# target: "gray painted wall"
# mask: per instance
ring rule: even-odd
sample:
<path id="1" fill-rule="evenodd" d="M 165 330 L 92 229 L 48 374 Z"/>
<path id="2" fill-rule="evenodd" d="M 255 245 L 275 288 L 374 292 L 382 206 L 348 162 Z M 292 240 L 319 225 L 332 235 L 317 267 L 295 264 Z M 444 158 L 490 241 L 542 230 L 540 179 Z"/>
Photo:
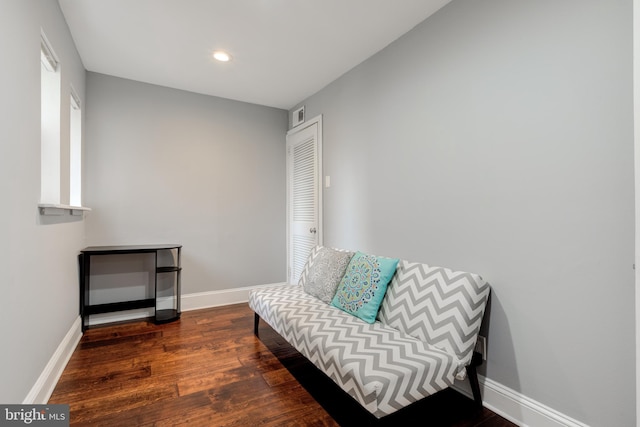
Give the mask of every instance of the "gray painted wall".
<path id="1" fill-rule="evenodd" d="M 324 114 L 324 172 L 332 177 L 332 187 L 324 190 L 325 243 L 480 272 L 494 288 L 490 321 L 487 377 L 590 425 L 634 425 L 633 230 L 633 187 L 631 1 L 455 1 L 391 46 L 304 102 L 308 117 Z M 0 68 L 3 96 L 0 100 L 0 184 L 4 200 L 0 215 L 0 269 L 3 273 L 0 331 L 4 343 L 0 358 L 0 402 L 22 402 L 77 315 L 77 251 L 83 247 L 86 222 L 89 244 L 177 241 L 185 245 L 184 293 L 199 292 L 284 280 L 284 150 L 285 112 L 197 95 L 89 73 L 88 100 L 84 95 L 84 71 L 55 0 L 5 0 L 0 18 L 0 47 L 8 67 Z M 94 209 L 84 221 L 55 222 L 38 216 L 40 144 L 39 38 L 42 26 L 63 62 L 63 91 L 72 84 L 86 104 L 86 204 Z M 68 112 L 68 95 L 62 94 L 63 123 Z M 68 140 L 68 129 L 63 126 L 62 141 Z"/>
<path id="2" fill-rule="evenodd" d="M 405 36 L 302 103 L 309 118 L 323 113 L 324 174 L 331 176 L 332 187 L 324 190 L 324 244 L 478 272 L 494 286 L 489 332 L 489 359 L 484 372 L 487 377 L 589 425 L 635 426 L 634 323 L 634 203 L 632 76 L 632 2 L 616 0 L 472 1 L 455 0 Z"/>
<path id="3" fill-rule="evenodd" d="M 86 202 L 93 210 L 86 218 L 87 245 L 162 243 L 182 243 L 182 273 L 183 294 L 220 290 L 284 281 L 286 261 L 285 214 L 285 135 L 287 127 L 287 111 L 181 91 L 88 72 L 87 76 L 86 155 Z"/>
<path id="4" fill-rule="evenodd" d="M 0 268 L 2 275 L 0 282 L 0 335 L 3 339 L 0 354 L 0 403 L 22 403 L 78 315 L 78 284 L 77 253 L 83 247 L 84 223 L 77 219 L 65 221 L 60 218 L 40 217 L 37 208 L 40 196 L 40 36 L 42 27 L 62 63 L 61 130 L 61 152 L 68 155 L 69 133 L 69 85 L 73 84 L 80 98 L 84 100 L 85 72 L 57 2 L 53 0 L 3 0 L 0 16 L 0 48 L 2 52 L 0 112 L 0 189 L 2 196 L 0 215 Z M 68 186 L 68 174 L 64 173 L 62 182 Z"/>

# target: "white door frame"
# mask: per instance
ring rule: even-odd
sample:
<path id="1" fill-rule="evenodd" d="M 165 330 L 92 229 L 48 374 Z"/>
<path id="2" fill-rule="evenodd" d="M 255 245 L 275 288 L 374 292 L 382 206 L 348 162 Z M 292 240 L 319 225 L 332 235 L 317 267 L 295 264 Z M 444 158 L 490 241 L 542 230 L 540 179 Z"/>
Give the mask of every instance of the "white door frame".
<path id="1" fill-rule="evenodd" d="M 287 142 L 289 137 L 303 130 L 312 125 L 317 124 L 317 193 L 318 200 L 317 233 L 318 244 L 323 246 L 323 164 L 322 160 L 323 156 L 322 145 L 322 115 L 319 115 L 291 129 L 286 134 Z M 287 158 L 286 165 L 286 174 L 287 178 L 286 189 L 286 268 L 286 282 L 289 283 L 290 261 L 290 194 L 289 171 L 289 161 Z M 288 148 L 288 143 L 286 145 Z"/>

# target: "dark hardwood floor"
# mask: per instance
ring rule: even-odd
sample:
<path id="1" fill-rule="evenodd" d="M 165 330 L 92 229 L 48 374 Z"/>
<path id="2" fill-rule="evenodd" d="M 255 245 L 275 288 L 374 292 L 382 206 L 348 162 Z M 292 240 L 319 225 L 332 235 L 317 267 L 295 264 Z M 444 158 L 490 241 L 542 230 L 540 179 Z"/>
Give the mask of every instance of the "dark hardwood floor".
<path id="1" fill-rule="evenodd" d="M 70 404 L 71 425 L 112 426 L 316 426 L 395 426 L 504 427 L 514 425 L 486 409 L 475 410 L 471 400 L 453 390 L 443 391 L 380 420 L 374 418 L 265 324 L 261 321 L 260 340 L 253 335 L 253 313 L 245 304 L 186 312 L 178 322 L 156 326 L 147 320 L 94 328 L 87 330 L 60 379 L 49 402 Z"/>

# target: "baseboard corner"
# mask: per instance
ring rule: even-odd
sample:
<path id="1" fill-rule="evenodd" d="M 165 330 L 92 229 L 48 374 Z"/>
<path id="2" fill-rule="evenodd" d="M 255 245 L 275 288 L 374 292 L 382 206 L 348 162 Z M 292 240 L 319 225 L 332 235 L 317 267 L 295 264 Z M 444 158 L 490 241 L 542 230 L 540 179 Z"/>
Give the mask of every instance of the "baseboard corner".
<path id="1" fill-rule="evenodd" d="M 479 380 L 484 406 L 502 417 L 520 426 L 551 427 L 587 427 L 589 426 L 541 403 L 486 377 L 479 375 Z M 454 388 L 467 396 L 471 397 L 470 387 L 466 381 L 462 382 L 456 382 Z"/>
<path id="2" fill-rule="evenodd" d="M 55 351 L 34 385 L 23 401 L 23 404 L 46 404 L 54 390 L 56 385 L 75 349 L 82 336 L 81 323 L 81 318 L 78 316 L 65 336 Z"/>
<path id="3" fill-rule="evenodd" d="M 247 302 L 250 291 L 256 288 L 280 285 L 285 283 L 273 283 L 269 284 L 258 285 L 227 289 L 187 294 L 181 296 L 182 311 L 188 311 L 208 308 Z"/>

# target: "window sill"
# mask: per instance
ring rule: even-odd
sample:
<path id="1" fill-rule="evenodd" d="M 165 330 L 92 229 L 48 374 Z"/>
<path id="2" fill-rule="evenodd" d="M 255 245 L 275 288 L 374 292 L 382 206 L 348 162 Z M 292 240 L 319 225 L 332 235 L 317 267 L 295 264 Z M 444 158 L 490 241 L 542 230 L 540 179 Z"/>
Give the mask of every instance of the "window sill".
<path id="1" fill-rule="evenodd" d="M 40 215 L 49 216 L 60 216 L 68 214 L 74 216 L 82 216 L 84 211 L 91 211 L 91 209 L 87 207 L 79 206 L 74 206 L 58 204 L 50 204 L 42 203 L 38 205 Z"/>

